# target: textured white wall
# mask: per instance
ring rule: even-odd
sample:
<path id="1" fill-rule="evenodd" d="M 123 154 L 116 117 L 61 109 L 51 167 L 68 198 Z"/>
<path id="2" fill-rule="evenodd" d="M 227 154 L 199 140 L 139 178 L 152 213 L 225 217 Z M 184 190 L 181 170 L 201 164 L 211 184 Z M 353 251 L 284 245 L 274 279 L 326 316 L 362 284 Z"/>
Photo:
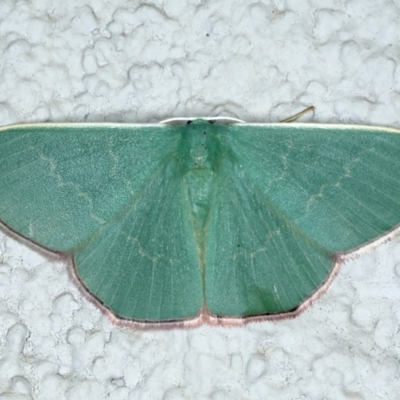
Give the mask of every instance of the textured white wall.
<path id="1" fill-rule="evenodd" d="M 253 122 L 276 122 L 312 104 L 317 107 L 315 115 L 304 117 L 302 121 L 376 124 L 400 128 L 400 31 L 399 26 L 400 6 L 389 0 L 337 1 L 318 1 L 178 0 L 155 0 L 145 5 L 138 1 L 74 0 L 0 0 L 0 124 L 48 121 L 112 121 L 151 122 L 170 117 L 229 115 Z M 91 304 L 84 299 L 69 279 L 64 265 L 4 233 L 0 238 L 0 399 L 278 399 L 400 399 L 400 336 L 398 332 L 400 315 L 400 240 L 395 240 L 344 266 L 328 293 L 297 319 L 251 324 L 245 327 L 143 332 L 114 326 Z"/>

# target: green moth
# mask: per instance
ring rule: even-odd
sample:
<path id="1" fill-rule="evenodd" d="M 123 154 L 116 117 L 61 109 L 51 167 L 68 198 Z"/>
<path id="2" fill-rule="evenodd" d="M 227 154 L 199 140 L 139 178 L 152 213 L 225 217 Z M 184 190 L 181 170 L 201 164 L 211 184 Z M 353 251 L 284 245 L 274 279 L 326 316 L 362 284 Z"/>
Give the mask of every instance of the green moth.
<path id="1" fill-rule="evenodd" d="M 0 128 L 0 219 L 7 227 L 44 247 L 72 256 L 77 281 L 102 305 L 105 311 L 120 321 L 133 321 L 139 326 L 191 325 L 202 323 L 240 323 L 259 319 L 297 314 L 324 287 L 341 255 L 393 230 L 400 222 L 400 131 L 377 127 L 342 125 L 296 124 L 219 124 L 200 119 L 181 126 L 162 124 L 43 124 L 21 125 Z"/>

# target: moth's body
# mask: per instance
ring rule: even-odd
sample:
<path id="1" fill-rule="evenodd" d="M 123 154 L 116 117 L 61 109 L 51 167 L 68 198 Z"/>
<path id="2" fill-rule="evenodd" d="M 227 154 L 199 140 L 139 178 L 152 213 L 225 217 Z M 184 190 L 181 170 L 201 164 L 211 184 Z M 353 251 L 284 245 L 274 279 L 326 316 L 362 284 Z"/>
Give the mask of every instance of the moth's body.
<path id="1" fill-rule="evenodd" d="M 179 146 L 178 147 L 178 154 L 183 156 L 182 162 L 183 172 L 185 177 L 183 181 L 184 190 L 186 194 L 191 213 L 193 228 L 198 251 L 200 268 L 205 269 L 205 253 L 207 234 L 207 220 L 210 214 L 213 190 L 215 183 L 216 170 L 218 167 L 218 158 L 221 152 L 218 139 L 212 129 L 213 125 L 204 121 L 194 121 L 182 132 Z"/>
<path id="2" fill-rule="evenodd" d="M 185 126 L 102 124 L 41 124 L 0 128 L 0 219 L 15 231 L 46 248 L 64 252 L 73 257 L 76 274 L 84 287 L 117 317 L 143 323 L 179 323 L 187 319 L 217 323 L 221 320 L 238 321 L 282 315 L 298 310 L 325 287 L 339 254 L 361 246 L 400 224 L 400 131 L 370 127 L 288 124 L 235 124 L 221 127 L 199 119 Z"/>

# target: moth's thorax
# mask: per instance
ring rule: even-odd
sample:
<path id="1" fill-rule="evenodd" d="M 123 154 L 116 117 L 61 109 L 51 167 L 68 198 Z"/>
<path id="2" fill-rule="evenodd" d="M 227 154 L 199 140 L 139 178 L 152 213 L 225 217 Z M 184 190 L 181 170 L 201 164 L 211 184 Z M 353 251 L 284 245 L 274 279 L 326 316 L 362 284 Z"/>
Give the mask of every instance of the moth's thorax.
<path id="1" fill-rule="evenodd" d="M 215 127 L 207 121 L 197 120 L 199 121 L 194 121 L 186 127 L 182 133 L 180 150 L 182 153 L 184 164 L 186 170 L 213 169 L 215 168 L 216 154 L 219 145 Z"/>

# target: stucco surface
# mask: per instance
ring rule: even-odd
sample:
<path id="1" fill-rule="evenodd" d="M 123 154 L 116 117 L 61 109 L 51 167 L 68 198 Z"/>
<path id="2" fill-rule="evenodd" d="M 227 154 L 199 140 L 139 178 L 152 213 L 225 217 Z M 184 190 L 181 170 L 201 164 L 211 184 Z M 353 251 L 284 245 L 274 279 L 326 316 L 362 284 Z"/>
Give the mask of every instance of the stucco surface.
<path id="1" fill-rule="evenodd" d="M 62 121 L 108 121 L 153 122 L 172 117 L 226 115 L 252 122 L 274 122 L 287 117 L 310 105 L 316 106 L 316 112 L 303 117 L 303 121 L 381 125 L 400 128 L 400 32 L 398 28 L 400 5 L 392 1 L 327 1 L 323 4 L 315 1 L 154 1 L 147 3 L 136 1 L 74 1 L 38 0 L 34 2 L 1 0 L 0 8 L 0 125 L 29 122 Z M 85 299 L 69 278 L 65 262 L 25 243 L 3 229 L 0 238 L 0 399 L 317 399 L 400 399 L 400 333 L 400 239 L 396 238 L 343 265 L 328 292 L 299 317 L 290 320 L 257 323 L 237 328 L 202 327 L 190 330 L 142 331 L 115 326 L 92 304 Z"/>

